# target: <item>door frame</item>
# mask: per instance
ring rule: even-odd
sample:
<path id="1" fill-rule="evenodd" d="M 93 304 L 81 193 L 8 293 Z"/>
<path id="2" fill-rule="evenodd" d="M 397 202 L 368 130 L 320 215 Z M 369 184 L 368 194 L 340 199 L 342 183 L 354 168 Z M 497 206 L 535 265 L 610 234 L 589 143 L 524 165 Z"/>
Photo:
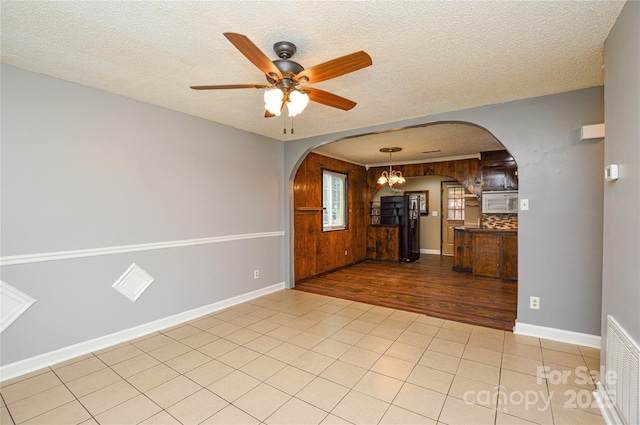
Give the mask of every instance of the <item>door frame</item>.
<path id="1" fill-rule="evenodd" d="M 448 220 L 448 209 L 446 206 L 448 203 L 448 190 L 444 190 L 451 186 L 462 187 L 464 192 L 464 185 L 456 180 L 447 180 L 445 181 L 441 181 L 441 209 L 440 213 L 441 217 L 440 224 L 441 238 L 440 249 L 441 255 L 453 256 L 453 250 L 450 255 L 449 253 L 445 253 L 445 240 L 447 237 L 447 233 L 448 227 L 445 227 L 445 224 L 450 221 L 460 221 L 460 224 L 455 226 L 464 225 L 464 220 Z"/>

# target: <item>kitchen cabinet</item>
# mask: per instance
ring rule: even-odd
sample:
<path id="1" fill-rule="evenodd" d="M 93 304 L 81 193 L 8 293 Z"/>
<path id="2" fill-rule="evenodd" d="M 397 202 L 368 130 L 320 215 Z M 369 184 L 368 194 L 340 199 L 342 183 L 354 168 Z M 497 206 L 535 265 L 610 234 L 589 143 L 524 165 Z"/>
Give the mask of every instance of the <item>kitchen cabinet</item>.
<path id="1" fill-rule="evenodd" d="M 518 190 L 517 164 L 512 156 L 505 150 L 501 151 L 481 152 L 481 169 L 483 186 L 482 191 L 493 191 Z"/>
<path id="2" fill-rule="evenodd" d="M 457 271 L 472 272 L 472 237 L 468 229 L 462 228 L 454 228 L 454 259 L 453 270 Z"/>
<path id="3" fill-rule="evenodd" d="M 370 259 L 380 261 L 398 261 L 400 254 L 400 230 L 399 226 L 370 226 L 367 233 L 367 258 Z"/>
<path id="4" fill-rule="evenodd" d="M 473 265 L 472 270 L 473 274 L 486 277 L 499 278 L 507 280 L 517 280 L 517 236 L 516 232 L 510 231 L 475 231 L 473 235 L 472 259 Z"/>
<path id="5" fill-rule="evenodd" d="M 419 223 L 419 195 L 414 194 L 399 196 L 385 196 L 380 198 L 380 202 L 371 202 L 371 227 L 388 227 L 398 229 L 393 231 L 389 230 L 378 231 L 372 230 L 366 246 L 373 248 L 367 258 L 388 259 L 395 254 L 395 260 L 403 262 L 411 262 L 420 258 Z M 390 247 L 388 243 L 395 243 L 397 248 Z"/>
<path id="6" fill-rule="evenodd" d="M 517 235 L 506 235 L 505 233 L 502 237 L 502 278 L 509 280 L 518 280 L 518 246 Z"/>
<path id="7" fill-rule="evenodd" d="M 456 271 L 471 272 L 475 275 L 508 280 L 517 280 L 518 274 L 517 231 L 503 230 L 495 230 L 461 227 L 454 228 L 455 235 L 454 246 L 454 260 L 452 269 Z"/>
<path id="8" fill-rule="evenodd" d="M 481 276 L 497 278 L 501 277 L 501 235 L 490 233 L 474 233 L 473 238 L 473 274 Z"/>

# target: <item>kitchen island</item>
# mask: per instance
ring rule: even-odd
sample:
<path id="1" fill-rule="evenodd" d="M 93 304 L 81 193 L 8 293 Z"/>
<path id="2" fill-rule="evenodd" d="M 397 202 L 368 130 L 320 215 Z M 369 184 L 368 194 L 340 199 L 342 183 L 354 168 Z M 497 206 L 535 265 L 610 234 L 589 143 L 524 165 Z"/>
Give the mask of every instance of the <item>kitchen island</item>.
<path id="1" fill-rule="evenodd" d="M 507 280 L 517 280 L 517 230 L 487 229 L 461 226 L 454 228 L 454 259 L 453 270 L 458 271 L 470 272 L 479 276 L 497 278 Z"/>

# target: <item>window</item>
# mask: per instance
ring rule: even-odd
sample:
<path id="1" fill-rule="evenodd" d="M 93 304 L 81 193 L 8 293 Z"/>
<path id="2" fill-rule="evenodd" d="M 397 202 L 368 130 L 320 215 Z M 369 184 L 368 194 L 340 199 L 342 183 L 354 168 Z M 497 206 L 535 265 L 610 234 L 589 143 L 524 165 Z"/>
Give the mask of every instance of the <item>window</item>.
<path id="1" fill-rule="evenodd" d="M 323 198 L 322 203 L 323 209 L 323 231 L 343 230 L 347 228 L 347 175 L 345 174 L 323 170 Z"/>
<path id="2" fill-rule="evenodd" d="M 447 191 L 448 205 L 447 203 L 448 211 L 448 220 L 464 220 L 465 216 L 465 209 L 464 188 L 461 186 L 449 186 Z"/>

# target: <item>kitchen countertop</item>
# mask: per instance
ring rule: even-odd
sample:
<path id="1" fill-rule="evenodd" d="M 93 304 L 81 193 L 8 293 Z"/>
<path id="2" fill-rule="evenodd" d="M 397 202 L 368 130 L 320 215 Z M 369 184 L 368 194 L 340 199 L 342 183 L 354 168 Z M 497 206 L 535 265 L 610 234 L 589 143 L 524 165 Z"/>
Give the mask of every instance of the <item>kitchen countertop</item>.
<path id="1" fill-rule="evenodd" d="M 457 226 L 459 227 L 454 227 L 455 230 L 463 230 L 475 233 L 491 233 L 510 234 L 517 235 L 517 230 L 494 229 L 489 229 L 481 228 L 466 226 Z"/>

